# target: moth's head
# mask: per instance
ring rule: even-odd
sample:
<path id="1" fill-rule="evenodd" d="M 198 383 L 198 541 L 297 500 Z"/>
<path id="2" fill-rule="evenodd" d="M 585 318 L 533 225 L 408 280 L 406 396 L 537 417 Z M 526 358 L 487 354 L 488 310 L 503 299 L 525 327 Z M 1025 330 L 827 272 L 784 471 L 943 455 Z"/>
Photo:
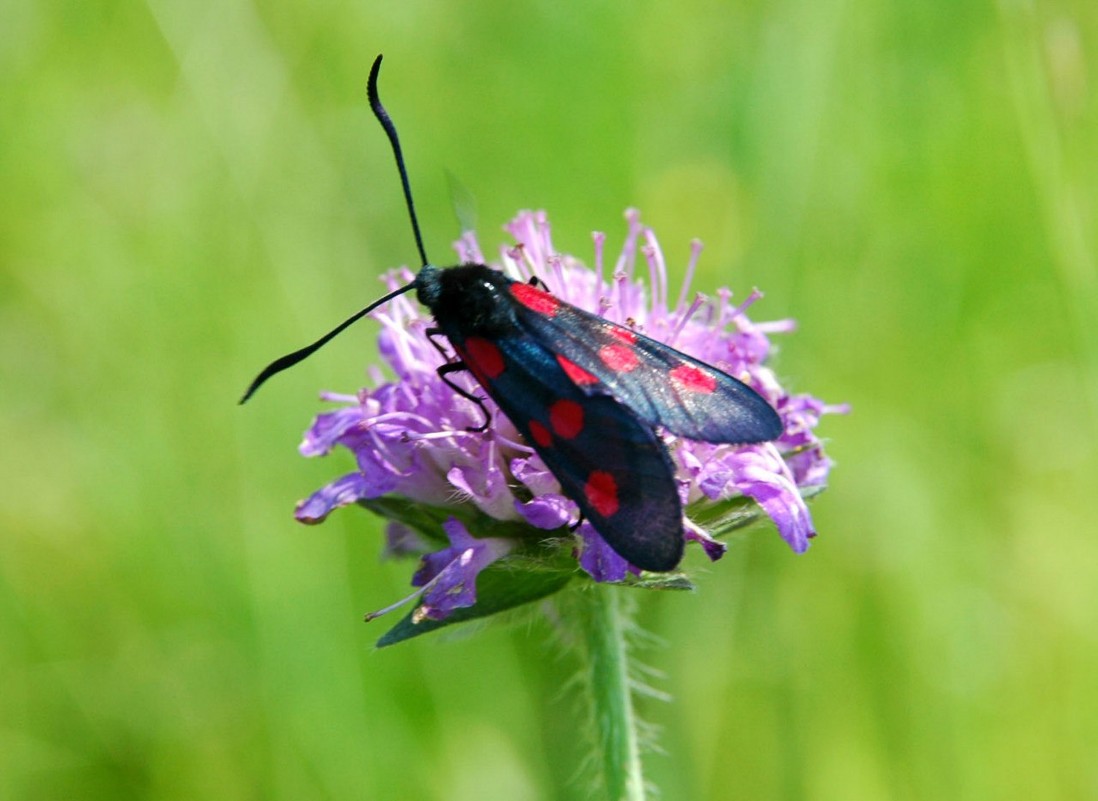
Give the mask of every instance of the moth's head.
<path id="1" fill-rule="evenodd" d="M 513 325 L 513 312 L 504 295 L 509 280 L 498 271 L 481 264 L 468 263 L 442 269 L 429 264 L 421 269 L 414 283 L 419 301 L 429 308 L 439 325 L 445 330 L 450 325 L 457 326 L 466 336 L 475 333 L 482 335 L 499 335 Z"/>
<path id="2" fill-rule="evenodd" d="M 429 309 L 433 309 L 438 305 L 442 291 L 441 282 L 442 269 L 434 265 L 426 264 L 419 270 L 413 283 L 418 301 Z"/>

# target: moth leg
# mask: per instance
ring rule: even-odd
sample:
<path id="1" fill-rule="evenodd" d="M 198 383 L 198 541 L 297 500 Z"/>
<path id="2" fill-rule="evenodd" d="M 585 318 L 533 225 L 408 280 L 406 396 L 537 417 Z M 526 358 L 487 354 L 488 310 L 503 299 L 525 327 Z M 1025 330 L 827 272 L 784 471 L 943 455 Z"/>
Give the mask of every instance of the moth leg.
<path id="1" fill-rule="evenodd" d="M 442 329 L 435 327 L 426 329 L 425 334 L 428 340 L 448 363 L 452 361 L 453 355 L 446 350 L 437 340 L 435 337 L 444 336 Z"/>
<path id="2" fill-rule="evenodd" d="M 448 378 L 449 373 L 468 371 L 467 365 L 463 362 L 449 362 L 439 367 L 437 373 L 442 381 L 458 394 L 477 405 L 484 416 L 484 422 L 479 426 L 470 426 L 465 429 L 470 432 L 482 433 L 488 430 L 491 422 L 491 416 L 482 398 L 465 389 Z"/>
<path id="3" fill-rule="evenodd" d="M 535 275 L 532 275 L 527 282 L 528 284 L 537 288 L 542 288 L 549 292 L 547 285 L 540 278 Z"/>
<path id="4" fill-rule="evenodd" d="M 570 532 L 576 532 L 585 520 L 585 514 L 581 511 L 575 523 L 568 526 Z"/>

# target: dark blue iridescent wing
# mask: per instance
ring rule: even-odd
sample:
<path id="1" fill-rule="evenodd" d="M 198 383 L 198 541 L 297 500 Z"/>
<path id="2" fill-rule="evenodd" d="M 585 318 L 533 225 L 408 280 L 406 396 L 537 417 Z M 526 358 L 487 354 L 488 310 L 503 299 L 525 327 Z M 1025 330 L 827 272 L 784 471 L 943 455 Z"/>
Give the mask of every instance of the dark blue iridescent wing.
<path id="1" fill-rule="evenodd" d="M 659 342 L 566 303 L 529 284 L 513 282 L 508 286 L 514 301 L 514 317 L 520 330 L 552 350 L 575 384 L 587 395 L 611 394 L 645 422 L 662 426 L 675 435 L 701 441 L 742 444 L 769 441 L 782 435 L 782 422 L 773 408 L 753 389 L 718 369 Z"/>
<path id="2" fill-rule="evenodd" d="M 455 332 L 448 338 L 477 380 L 526 439 L 561 483 L 564 494 L 571 498 L 608 544 L 631 564 L 646 570 L 665 571 L 675 568 L 684 551 L 682 510 L 670 456 L 652 428 L 611 396 L 585 393 L 569 378 L 548 344 L 518 333 L 490 339 L 478 336 L 461 337 Z"/>

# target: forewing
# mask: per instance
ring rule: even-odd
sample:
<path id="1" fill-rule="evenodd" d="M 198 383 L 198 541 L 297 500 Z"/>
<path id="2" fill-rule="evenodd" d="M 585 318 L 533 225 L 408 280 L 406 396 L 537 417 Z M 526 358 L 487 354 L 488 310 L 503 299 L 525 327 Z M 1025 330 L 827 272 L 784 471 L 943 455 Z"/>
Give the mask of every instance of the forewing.
<path id="1" fill-rule="evenodd" d="M 558 478 L 565 495 L 575 501 L 586 518 L 613 549 L 633 565 L 646 570 L 665 571 L 675 568 L 683 554 L 682 510 L 670 457 L 651 427 L 610 395 L 588 394 L 571 381 L 548 344 L 533 337 L 517 335 L 489 340 L 481 337 L 451 338 L 452 344 L 483 387 Z"/>
<path id="2" fill-rule="evenodd" d="M 660 425 L 675 435 L 701 441 L 742 444 L 769 441 L 781 436 L 782 422 L 773 408 L 755 390 L 718 369 L 648 337 L 566 303 L 536 287 L 515 282 L 509 288 L 515 305 L 515 318 L 520 329 L 539 341 L 550 343 L 563 369 L 586 395 L 611 394 L 650 425 Z"/>

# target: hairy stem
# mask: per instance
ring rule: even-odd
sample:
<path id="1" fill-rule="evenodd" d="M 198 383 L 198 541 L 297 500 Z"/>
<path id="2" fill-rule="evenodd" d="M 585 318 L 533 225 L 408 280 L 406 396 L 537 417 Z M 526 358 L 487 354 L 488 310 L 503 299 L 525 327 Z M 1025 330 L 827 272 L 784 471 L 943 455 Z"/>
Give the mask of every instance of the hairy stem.
<path id="1" fill-rule="evenodd" d="M 581 593 L 579 602 L 583 607 L 584 642 L 587 654 L 594 722 L 598 744 L 597 767 L 602 777 L 608 799 L 612 801 L 644 801 L 645 791 L 638 741 L 637 721 L 633 707 L 626 631 L 631 624 L 626 599 L 622 599 L 622 589 L 610 586 L 598 586 Z"/>

